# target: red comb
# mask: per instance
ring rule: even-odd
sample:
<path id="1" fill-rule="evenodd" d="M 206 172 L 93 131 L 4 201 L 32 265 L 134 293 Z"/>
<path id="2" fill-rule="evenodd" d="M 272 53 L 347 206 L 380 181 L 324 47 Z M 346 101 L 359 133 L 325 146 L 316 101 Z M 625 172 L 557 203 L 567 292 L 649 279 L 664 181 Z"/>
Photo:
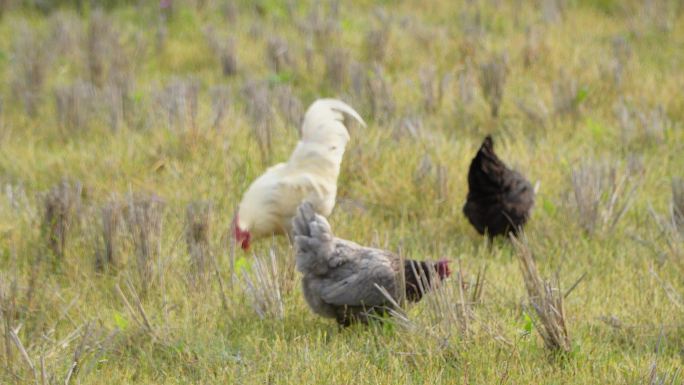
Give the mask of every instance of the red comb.
<path id="1" fill-rule="evenodd" d="M 437 272 L 440 278 L 443 279 L 450 276 L 451 272 L 449 265 L 448 266 L 449 261 L 445 259 L 438 261 L 435 266 Z"/>

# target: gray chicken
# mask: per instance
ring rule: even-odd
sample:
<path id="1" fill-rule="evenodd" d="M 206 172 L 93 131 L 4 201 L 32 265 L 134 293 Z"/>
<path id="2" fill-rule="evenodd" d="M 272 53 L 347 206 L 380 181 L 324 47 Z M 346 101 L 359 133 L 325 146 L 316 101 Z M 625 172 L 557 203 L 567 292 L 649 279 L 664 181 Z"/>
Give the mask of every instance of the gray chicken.
<path id="1" fill-rule="evenodd" d="M 323 216 L 316 214 L 311 204 L 306 202 L 301 204 L 293 221 L 293 228 L 296 252 L 296 267 L 303 275 L 303 290 L 306 301 L 314 312 L 324 317 L 335 318 L 340 325 L 347 326 L 356 321 L 366 323 L 370 314 L 383 312 L 391 303 L 375 285 L 382 287 L 396 300 L 403 293 L 408 301 L 417 302 L 422 298 L 423 293 L 431 289 L 435 276 L 441 281 L 450 275 L 448 261 L 429 262 L 409 260 L 402 261 L 400 257 L 388 251 L 361 246 L 353 242 L 334 237 L 329 224 Z"/>

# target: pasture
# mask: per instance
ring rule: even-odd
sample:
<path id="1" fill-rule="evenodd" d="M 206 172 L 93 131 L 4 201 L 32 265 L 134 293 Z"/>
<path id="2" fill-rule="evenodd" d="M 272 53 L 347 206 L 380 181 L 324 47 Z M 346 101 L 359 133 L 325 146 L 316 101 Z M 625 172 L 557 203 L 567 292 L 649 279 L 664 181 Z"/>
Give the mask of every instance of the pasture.
<path id="1" fill-rule="evenodd" d="M 235 0 L 105 1 L 21 1 L 0 1 L 0 383 L 6 384 L 534 384 L 682 384 L 684 377 L 684 3 L 680 1 L 547 0 L 315 1 Z M 257 240 L 248 254 L 231 244 L 231 219 L 246 187 L 273 163 L 286 161 L 297 142 L 303 113 L 315 98 L 336 97 L 352 105 L 369 125 L 348 124 L 350 137 L 338 182 L 337 204 L 329 220 L 336 235 L 363 244 L 386 248 L 418 260 L 449 258 L 454 273 L 440 289 L 386 321 L 342 328 L 312 313 L 303 299 L 292 248 L 285 237 Z M 540 187 L 522 240 L 480 237 L 463 215 L 469 164 L 486 134 L 492 134 L 499 157 Z"/>

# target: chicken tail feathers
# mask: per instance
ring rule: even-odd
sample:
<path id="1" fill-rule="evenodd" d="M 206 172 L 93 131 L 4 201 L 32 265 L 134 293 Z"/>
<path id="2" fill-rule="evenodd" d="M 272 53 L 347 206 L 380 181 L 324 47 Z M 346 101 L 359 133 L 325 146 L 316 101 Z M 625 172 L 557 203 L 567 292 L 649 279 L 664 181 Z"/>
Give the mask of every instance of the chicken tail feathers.
<path id="1" fill-rule="evenodd" d="M 363 126 L 365 127 L 366 125 L 365 121 L 361 117 L 354 109 L 344 102 L 337 99 L 327 98 L 323 99 L 319 99 L 310 107 L 309 111 L 314 115 L 313 111 L 320 110 L 330 110 L 339 112 L 350 116 Z"/>
<path id="2" fill-rule="evenodd" d="M 298 208 L 295 216 L 292 221 L 293 227 L 293 232 L 295 236 L 310 237 L 311 233 L 309 226 L 309 222 L 315 219 L 315 212 L 312 205 L 308 202 L 303 202 Z"/>
<path id="3" fill-rule="evenodd" d="M 482 143 L 480 151 L 485 151 L 491 154 L 494 154 L 493 145 L 493 140 L 491 136 L 492 135 L 487 135 Z"/>
<path id="4" fill-rule="evenodd" d="M 303 202 L 299 207 L 296 215 L 293 219 L 293 231 L 296 254 L 296 262 L 297 270 L 303 273 L 309 273 L 317 275 L 325 274 L 328 269 L 328 260 L 333 250 L 333 244 L 334 238 L 329 224 L 324 217 L 316 213 L 311 203 L 307 202 Z"/>
<path id="5" fill-rule="evenodd" d="M 468 178 L 469 188 L 471 192 L 478 192 L 487 193 L 494 189 L 500 188 L 503 182 L 503 175 L 506 170 L 506 166 L 498 157 L 494 151 L 492 136 L 487 136 L 484 140 L 478 152 L 472 162 L 469 171 Z"/>
<path id="6" fill-rule="evenodd" d="M 366 126 L 365 122 L 357 112 L 351 107 L 342 101 L 335 99 L 318 99 L 308 109 L 305 114 L 301 132 L 303 140 L 328 144 L 345 144 L 349 139 L 349 134 L 344 123 L 345 114 L 350 116 L 364 126 Z"/>

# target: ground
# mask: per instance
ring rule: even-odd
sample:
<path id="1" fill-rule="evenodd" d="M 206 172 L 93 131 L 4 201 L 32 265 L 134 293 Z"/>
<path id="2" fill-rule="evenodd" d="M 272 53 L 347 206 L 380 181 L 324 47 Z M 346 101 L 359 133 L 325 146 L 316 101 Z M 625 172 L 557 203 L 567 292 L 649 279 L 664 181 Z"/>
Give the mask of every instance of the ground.
<path id="1" fill-rule="evenodd" d="M 678 1 L 542 0 L 532 2 L 494 1 L 304 2 L 195 0 L 159 2 L 107 1 L 103 10 L 84 2 L 0 2 L 0 219 L 1 383 L 123 383 L 348 384 L 434 383 L 517 384 L 677 384 L 683 381 L 684 341 L 684 218 L 677 210 L 684 210 L 684 111 L 684 6 Z M 286 160 L 297 140 L 303 110 L 318 97 L 337 97 L 350 103 L 369 125 L 348 124 L 351 137 L 339 179 L 338 203 L 329 220 L 337 236 L 386 248 L 415 259 L 450 259 L 457 274 L 398 319 L 342 329 L 310 312 L 303 299 L 292 250 L 285 238 L 258 240 L 249 254 L 231 248 L 230 227 L 234 211 L 247 185 L 271 164 Z M 462 214 L 469 163 L 486 134 L 492 134 L 499 156 L 540 188 L 525 235 L 537 267 L 556 295 L 573 287 L 562 304 L 569 345 L 567 350 L 548 348 L 540 334 L 545 331 L 521 273 L 520 251 L 505 237 L 490 242 L 476 233 Z M 477 273 L 485 271 L 481 295 L 473 295 Z"/>

